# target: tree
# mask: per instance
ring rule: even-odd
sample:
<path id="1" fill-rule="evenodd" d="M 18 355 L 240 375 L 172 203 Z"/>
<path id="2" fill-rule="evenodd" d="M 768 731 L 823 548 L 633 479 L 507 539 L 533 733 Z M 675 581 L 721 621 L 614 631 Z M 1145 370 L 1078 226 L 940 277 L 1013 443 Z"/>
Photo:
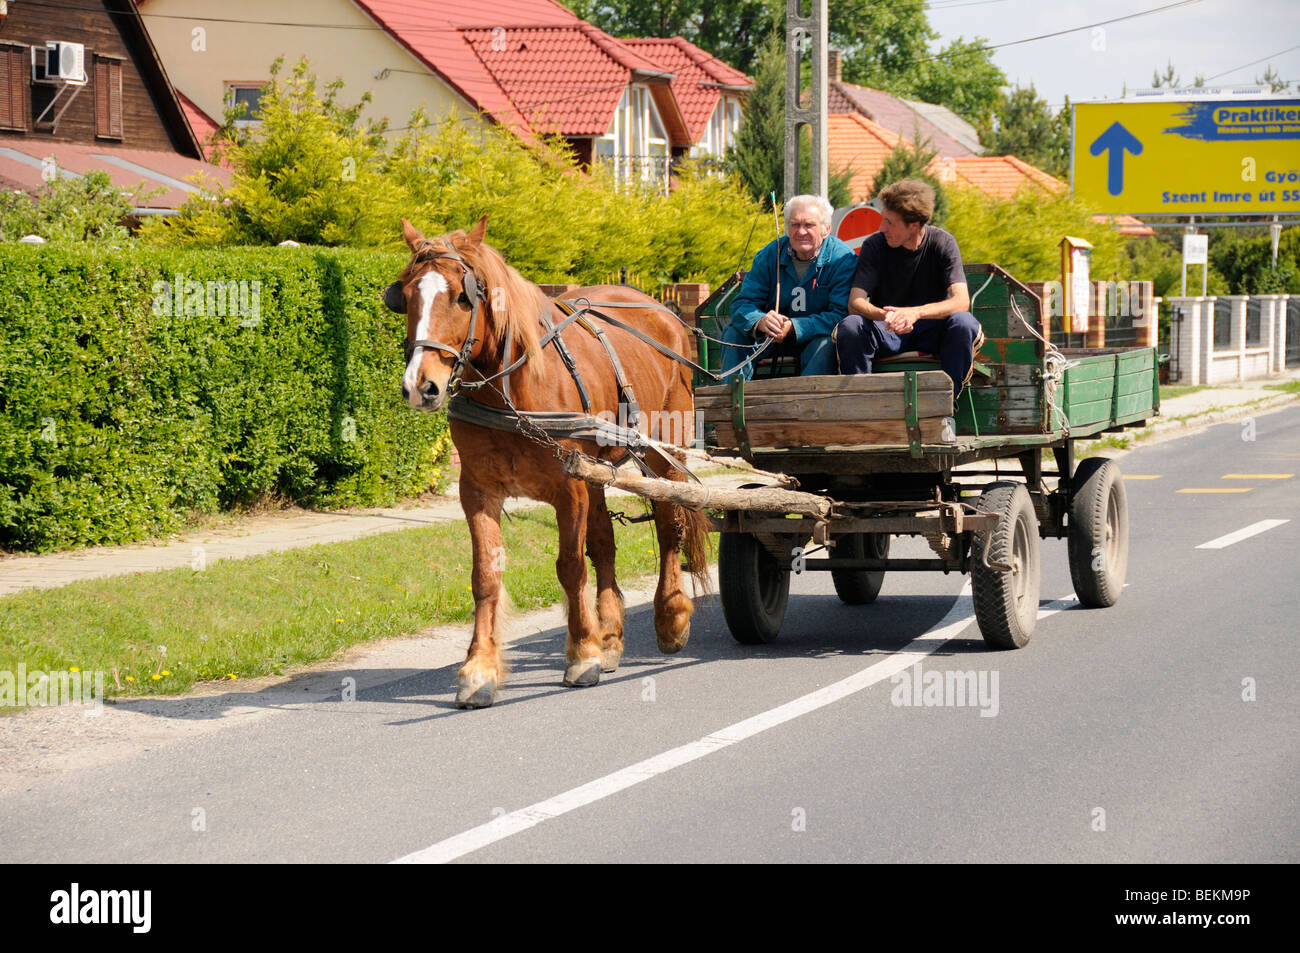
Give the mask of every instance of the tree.
<path id="1" fill-rule="evenodd" d="M 1271 93 L 1287 92 L 1292 85 L 1291 81 L 1284 81 L 1278 73 L 1273 68 L 1270 63 L 1266 68 L 1265 73 L 1260 77 L 1256 77 L 1255 82 L 1261 85 L 1268 85 Z"/>
<path id="2" fill-rule="evenodd" d="M 931 185 L 935 192 L 935 206 L 932 223 L 942 228 L 947 218 L 949 209 L 949 200 L 946 190 L 928 168 L 938 154 L 929 145 L 928 140 L 923 140 L 918 131 L 913 135 L 914 144 L 910 149 L 905 140 L 898 144 L 882 166 L 873 181 L 871 191 L 873 197 L 889 184 L 905 179 L 919 179 Z"/>
<path id="3" fill-rule="evenodd" d="M 1182 86 L 1181 78 L 1169 60 L 1163 73 L 1157 69 L 1153 71 L 1152 88 L 1177 88 Z M 1205 75 L 1197 73 L 1194 77 L 1192 86 L 1196 88 L 1205 87 Z"/>
<path id="4" fill-rule="evenodd" d="M 969 42 L 960 37 L 953 41 L 936 56 L 919 61 L 911 71 L 910 90 L 905 94 L 925 102 L 944 105 L 977 127 L 986 122 L 1003 101 L 1003 88 L 1008 80 L 1003 71 L 992 62 L 991 51 L 983 38 L 977 37 Z"/>
<path id="5" fill-rule="evenodd" d="M 1060 178 L 1068 176 L 1071 140 L 1069 101 L 1055 116 L 1046 101 L 1039 96 L 1032 84 L 1028 87 L 1017 86 L 1003 94 L 991 121 L 979 129 L 981 141 L 990 155 L 1013 155 Z"/>

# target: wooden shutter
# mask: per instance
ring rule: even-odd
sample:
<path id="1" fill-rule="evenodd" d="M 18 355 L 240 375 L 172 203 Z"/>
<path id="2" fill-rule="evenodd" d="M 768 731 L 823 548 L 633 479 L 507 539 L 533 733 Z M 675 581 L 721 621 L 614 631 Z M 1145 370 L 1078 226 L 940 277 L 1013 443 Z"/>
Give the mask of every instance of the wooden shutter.
<path id="1" fill-rule="evenodd" d="M 122 61 L 97 56 L 94 61 L 95 113 L 95 135 L 100 138 L 123 139 L 122 94 Z"/>
<path id="2" fill-rule="evenodd" d="M 0 47 L 0 128 L 27 131 L 29 122 L 28 49 L 20 47 Z"/>

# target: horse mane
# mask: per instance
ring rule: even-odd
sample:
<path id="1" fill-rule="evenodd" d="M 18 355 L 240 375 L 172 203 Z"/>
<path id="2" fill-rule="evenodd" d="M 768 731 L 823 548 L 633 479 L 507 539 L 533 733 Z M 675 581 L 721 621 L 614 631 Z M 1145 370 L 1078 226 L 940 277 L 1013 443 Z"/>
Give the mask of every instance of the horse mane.
<path id="1" fill-rule="evenodd" d="M 540 345 L 540 312 L 548 305 L 539 288 L 527 280 L 492 247 L 484 243 L 472 244 L 466 241 L 466 232 L 459 230 L 445 237 L 457 250 L 477 275 L 485 296 L 484 308 L 488 318 L 485 329 L 491 343 L 500 350 L 508 339 L 513 342 L 513 360 L 527 354 L 528 360 L 517 373 L 533 374 L 538 381 L 545 379 L 545 366 Z"/>

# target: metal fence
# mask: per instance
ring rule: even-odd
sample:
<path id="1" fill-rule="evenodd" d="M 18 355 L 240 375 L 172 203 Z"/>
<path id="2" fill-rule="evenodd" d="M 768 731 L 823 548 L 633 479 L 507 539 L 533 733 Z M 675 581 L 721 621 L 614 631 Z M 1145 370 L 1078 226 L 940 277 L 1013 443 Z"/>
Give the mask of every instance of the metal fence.
<path id="1" fill-rule="evenodd" d="M 1250 347 L 1263 346 L 1262 321 L 1262 303 L 1256 296 L 1247 300 L 1245 319 L 1246 324 L 1245 331 L 1245 346 Z"/>
<path id="2" fill-rule="evenodd" d="M 1289 366 L 1300 365 L 1300 297 L 1294 296 L 1287 301 L 1286 322 L 1286 337 L 1285 364 Z"/>
<path id="3" fill-rule="evenodd" d="M 1175 382 L 1181 379 L 1182 371 L 1179 358 L 1181 348 L 1182 334 L 1187 333 L 1184 325 L 1185 313 L 1183 309 L 1171 306 L 1168 321 L 1168 330 L 1164 340 L 1168 340 L 1169 356 L 1165 382 Z"/>
<path id="4" fill-rule="evenodd" d="M 1220 298 L 1214 302 L 1213 346 L 1217 350 L 1230 349 L 1233 345 L 1231 334 L 1231 302 Z"/>

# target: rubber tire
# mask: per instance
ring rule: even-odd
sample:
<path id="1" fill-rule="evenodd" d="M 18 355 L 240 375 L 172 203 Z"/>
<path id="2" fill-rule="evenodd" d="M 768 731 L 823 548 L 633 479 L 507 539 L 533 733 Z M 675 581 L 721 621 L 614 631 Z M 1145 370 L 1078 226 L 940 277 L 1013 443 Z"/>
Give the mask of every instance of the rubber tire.
<path id="1" fill-rule="evenodd" d="M 1084 460 L 1077 466 L 1073 481 L 1068 541 L 1069 563 L 1076 596 L 1082 605 L 1091 608 L 1102 608 L 1114 605 L 1122 593 L 1127 571 L 1129 530 L 1126 492 L 1118 463 L 1107 458 L 1095 457 Z M 1103 570 L 1093 569 L 1097 549 L 1103 554 Z"/>
<path id="2" fill-rule="evenodd" d="M 790 572 L 782 569 L 774 558 L 756 537 L 748 533 L 721 533 L 718 556 L 719 588 L 725 620 L 732 635 L 741 644 L 765 644 L 776 640 L 787 609 L 790 586 Z"/>
<path id="3" fill-rule="evenodd" d="M 835 591 L 843 603 L 850 605 L 870 604 L 875 601 L 882 587 L 885 571 L 872 571 L 857 569 L 831 570 Z M 887 558 L 891 537 L 886 533 L 854 533 L 836 537 L 835 556 L 850 558 Z"/>
<path id="4" fill-rule="evenodd" d="M 973 599 L 977 622 L 986 645 L 996 649 L 1015 649 L 1024 647 L 1030 640 L 1037 618 L 1041 577 L 1038 522 L 1029 493 L 1023 484 L 1001 482 L 989 485 L 976 504 L 980 512 L 997 514 L 1000 520 L 992 532 L 975 532 L 972 547 L 972 577 Z M 1016 567 L 1012 572 L 986 569 L 982 562 L 986 544 L 989 562 L 1010 564 Z"/>

